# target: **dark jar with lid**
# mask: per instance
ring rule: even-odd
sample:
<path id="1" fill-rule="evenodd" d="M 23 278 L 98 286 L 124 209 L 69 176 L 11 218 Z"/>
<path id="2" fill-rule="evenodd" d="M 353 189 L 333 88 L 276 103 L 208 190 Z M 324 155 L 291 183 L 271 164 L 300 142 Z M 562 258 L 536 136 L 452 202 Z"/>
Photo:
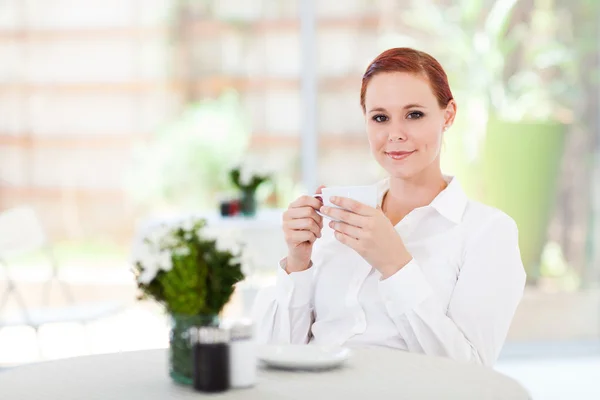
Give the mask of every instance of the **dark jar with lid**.
<path id="1" fill-rule="evenodd" d="M 213 393 L 226 391 L 229 387 L 229 376 L 230 372 L 229 359 L 229 335 L 228 331 L 214 327 L 203 327 L 199 328 L 192 328 L 190 335 L 193 346 L 193 386 L 195 390 L 203 392 Z"/>

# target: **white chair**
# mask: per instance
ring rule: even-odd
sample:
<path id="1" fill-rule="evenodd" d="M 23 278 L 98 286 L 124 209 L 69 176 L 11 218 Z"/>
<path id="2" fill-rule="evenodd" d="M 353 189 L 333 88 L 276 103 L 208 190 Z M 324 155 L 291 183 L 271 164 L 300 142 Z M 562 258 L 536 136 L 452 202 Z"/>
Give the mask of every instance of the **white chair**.
<path id="1" fill-rule="evenodd" d="M 43 229 L 33 209 L 26 206 L 21 206 L 0 213 L 0 266 L 3 270 L 7 281 L 7 287 L 0 303 L 0 316 L 12 293 L 20 307 L 24 320 L 33 325 L 29 315 L 27 307 L 14 282 L 11 278 L 8 267 L 8 259 L 14 257 L 37 251 L 43 252 L 51 269 L 51 277 L 44 282 L 42 301 L 42 306 L 48 306 L 50 293 L 53 284 L 56 280 L 68 303 L 74 303 L 73 297 L 66 283 L 58 278 L 58 265 Z"/>
<path id="2" fill-rule="evenodd" d="M 39 329 L 43 324 L 62 322 L 74 322 L 81 323 L 85 327 L 87 323 L 120 311 L 124 306 L 117 302 L 105 302 L 85 304 L 76 304 L 68 284 L 59 278 L 59 267 L 43 228 L 34 210 L 27 206 L 21 206 L 0 213 L 0 266 L 6 278 L 5 291 L 0 298 L 0 329 L 7 326 L 26 325 L 34 328 L 38 338 Z M 45 280 L 43 288 L 41 308 L 28 308 L 15 282 L 10 275 L 8 260 L 13 257 L 23 255 L 32 252 L 40 252 L 44 254 L 51 271 L 49 278 Z M 61 307 L 50 307 L 50 293 L 54 282 L 58 285 L 68 305 Z M 12 295 L 19 306 L 20 312 L 12 315 L 3 315 L 3 310 Z"/>

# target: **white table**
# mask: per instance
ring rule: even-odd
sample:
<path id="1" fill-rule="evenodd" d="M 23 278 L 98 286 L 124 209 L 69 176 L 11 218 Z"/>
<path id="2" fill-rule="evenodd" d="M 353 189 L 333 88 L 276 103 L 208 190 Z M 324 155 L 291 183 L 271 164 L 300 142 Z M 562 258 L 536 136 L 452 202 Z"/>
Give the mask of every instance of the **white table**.
<path id="1" fill-rule="evenodd" d="M 530 398 L 527 392 L 515 381 L 488 368 L 475 365 L 459 363 L 446 359 L 431 357 L 382 348 L 354 349 L 350 362 L 343 368 L 324 372 L 296 372 L 265 370 L 259 371 L 259 381 L 253 389 L 232 390 L 222 394 L 209 396 L 216 399 L 258 399 L 262 400 L 307 399 L 311 400 L 330 399 L 342 400 L 351 399 L 431 399 L 524 400 Z M 0 373 L 0 399 L 9 400 L 134 400 L 196 399 L 207 396 L 171 382 L 167 372 L 167 354 L 165 350 L 145 351 L 83 357 L 24 366 Z"/>

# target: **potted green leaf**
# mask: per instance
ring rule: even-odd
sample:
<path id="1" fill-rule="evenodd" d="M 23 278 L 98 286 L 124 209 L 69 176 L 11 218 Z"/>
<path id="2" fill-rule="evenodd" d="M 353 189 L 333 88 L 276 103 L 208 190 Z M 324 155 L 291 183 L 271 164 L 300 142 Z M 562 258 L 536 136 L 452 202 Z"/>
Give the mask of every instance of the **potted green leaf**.
<path id="1" fill-rule="evenodd" d="M 240 210 L 244 216 L 254 216 L 257 209 L 256 192 L 259 186 L 269 180 L 268 175 L 263 175 L 250 173 L 247 169 L 242 170 L 242 168 L 238 167 L 230 171 L 230 177 L 233 184 L 241 193 L 241 201 Z"/>
<path id="2" fill-rule="evenodd" d="M 400 37 L 406 44 L 415 45 L 435 55 L 445 67 L 459 105 L 459 111 L 454 131 L 445 138 L 448 148 L 446 157 L 471 196 L 504 211 L 513 217 L 519 226 L 521 254 L 531 283 L 538 274 L 541 255 L 555 195 L 567 124 L 571 119 L 569 83 L 576 68 L 576 58 L 569 46 L 563 43 L 557 14 L 549 2 L 532 2 L 526 4 L 518 0 L 496 0 L 488 2 L 465 2 L 442 4 L 429 0 L 413 2 L 413 7 L 401 12 L 404 22 L 414 30 L 410 37 Z"/>
<path id="3" fill-rule="evenodd" d="M 234 292 L 234 285 L 244 278 L 241 267 L 241 252 L 236 249 L 224 247 L 222 243 L 208 235 L 205 228 L 206 222 L 201 219 L 188 219 L 180 223 L 170 226 L 164 225 L 151 231 L 134 255 L 134 272 L 138 287 L 141 291 L 140 299 L 153 299 L 162 305 L 171 318 L 170 346 L 169 351 L 170 375 L 174 381 L 188 385 L 192 383 L 192 351 L 188 335 L 190 327 L 219 325 L 219 314 Z"/>

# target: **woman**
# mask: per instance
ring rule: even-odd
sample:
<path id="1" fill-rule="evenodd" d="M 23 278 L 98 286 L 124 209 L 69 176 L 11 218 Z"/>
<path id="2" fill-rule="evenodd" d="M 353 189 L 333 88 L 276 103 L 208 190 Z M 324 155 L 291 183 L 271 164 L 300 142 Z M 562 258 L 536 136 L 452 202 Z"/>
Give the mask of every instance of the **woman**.
<path id="1" fill-rule="evenodd" d="M 380 184 L 379 207 L 373 208 L 346 198 L 335 199 L 334 204 L 346 210 L 323 207 L 320 201 L 310 196 L 302 196 L 292 203 L 283 216 L 283 229 L 289 252 L 281 262 L 274 290 L 261 292 L 255 306 L 258 339 L 262 342 L 381 345 L 399 349 L 490 365 L 497 359 L 524 288 L 525 276 L 518 246 L 518 233 L 514 220 L 500 211 L 468 199 L 456 179 L 442 175 L 440 164 L 440 152 L 445 132 L 453 123 L 457 110 L 444 70 L 434 58 L 422 52 L 407 48 L 396 48 L 385 51 L 370 64 L 363 77 L 360 99 L 372 154 L 390 176 Z M 329 222 L 317 214 L 317 210 L 340 222 Z"/>

